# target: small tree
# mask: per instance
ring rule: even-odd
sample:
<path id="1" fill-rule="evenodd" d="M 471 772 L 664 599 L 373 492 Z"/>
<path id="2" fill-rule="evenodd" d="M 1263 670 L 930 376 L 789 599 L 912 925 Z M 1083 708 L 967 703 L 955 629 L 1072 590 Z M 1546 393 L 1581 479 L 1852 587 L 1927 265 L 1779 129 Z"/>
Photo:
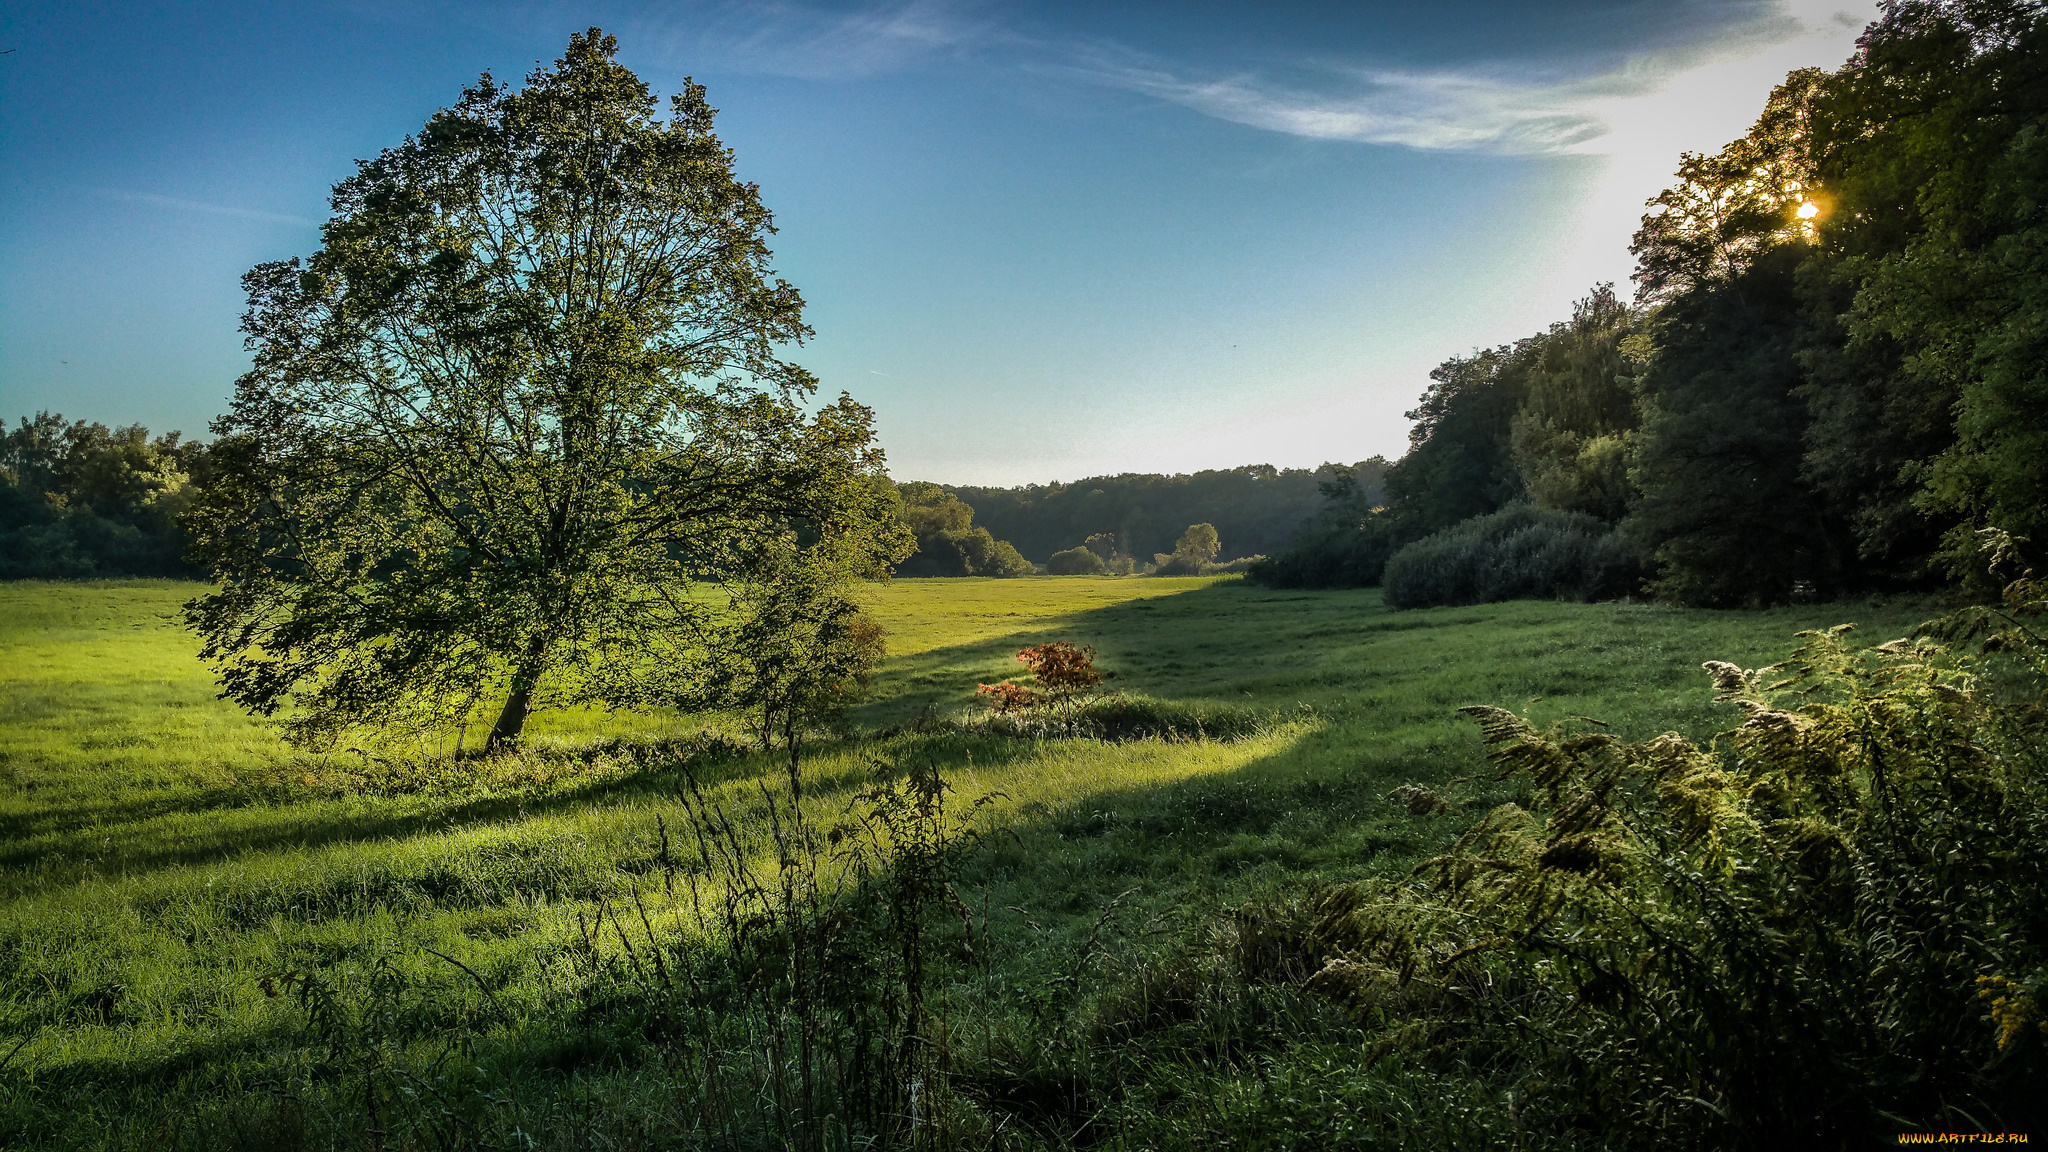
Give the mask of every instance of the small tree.
<path id="1" fill-rule="evenodd" d="M 1165 576 L 1188 575 L 1201 575 L 1210 567 L 1220 550 L 1220 542 L 1214 525 L 1203 523 L 1189 526 L 1176 543 L 1175 551 L 1170 554 L 1161 553 L 1154 556 L 1154 574 Z"/>
<path id="2" fill-rule="evenodd" d="M 1213 562 L 1220 552 L 1220 540 L 1214 525 L 1207 523 L 1197 523 L 1189 526 L 1176 543 L 1174 555 L 1189 557 L 1200 563 Z"/>
<path id="3" fill-rule="evenodd" d="M 774 227 L 755 186 L 737 181 L 701 86 L 686 81 L 664 122 L 646 85 L 613 59 L 617 43 L 594 28 L 516 93 L 486 75 L 412 137 L 337 185 L 322 249 L 309 258 L 261 265 L 244 278 L 251 305 L 242 325 L 255 357 L 217 431 L 215 478 L 190 523 L 219 588 L 187 606 L 228 698 L 263 716 L 282 712 L 294 740 L 330 740 L 345 729 L 463 725 L 481 701 L 498 701 L 491 745 L 514 740 L 542 701 L 620 704 L 675 690 L 669 670 L 733 648 L 695 584 L 746 586 L 797 531 L 867 571 L 880 571 L 908 549 L 883 488 L 869 411 L 846 397 L 806 416 L 815 380 L 776 351 L 808 335 L 797 290 L 772 276 L 766 239 Z"/>
<path id="4" fill-rule="evenodd" d="M 1087 537 L 1084 546 L 1103 561 L 1107 572 L 1117 575 L 1129 575 L 1134 571 L 1135 561 L 1118 533 L 1096 533 Z"/>
<path id="5" fill-rule="evenodd" d="M 704 654 L 701 670 L 683 670 L 666 702 L 695 708 L 728 707 L 751 715 L 766 752 L 780 735 L 795 772 L 804 730 L 817 721 L 835 719 L 865 692 L 884 653 L 881 628 L 861 611 L 855 596 L 860 557 L 837 554 L 829 547 L 799 548 L 793 538 L 778 541 L 754 577 L 730 588 L 732 623 L 720 648 Z"/>
<path id="6" fill-rule="evenodd" d="M 1035 689 L 1007 683 L 977 685 L 977 693 L 991 697 L 990 708 L 998 714 L 1013 714 L 1039 708 L 1069 711 L 1095 695 L 1103 677 L 1093 666 L 1092 660 L 1095 650 L 1092 646 L 1080 647 L 1064 641 L 1023 648 L 1014 657 L 1031 672 Z"/>

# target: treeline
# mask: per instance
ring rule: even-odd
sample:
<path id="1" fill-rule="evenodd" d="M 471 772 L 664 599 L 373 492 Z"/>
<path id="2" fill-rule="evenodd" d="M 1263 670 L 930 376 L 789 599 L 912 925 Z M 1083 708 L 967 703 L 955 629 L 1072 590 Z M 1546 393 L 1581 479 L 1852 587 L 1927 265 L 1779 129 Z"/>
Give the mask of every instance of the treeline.
<path id="1" fill-rule="evenodd" d="M 1387 464 L 1377 459 L 1354 467 L 1284 470 L 1258 466 L 1184 476 L 1134 475 L 1018 489 L 963 488 L 914 481 L 894 486 L 898 515 L 916 538 L 917 551 L 894 568 L 900 576 L 1025 576 L 1036 572 L 1182 575 L 1244 568 L 1244 564 L 1217 564 L 1219 550 L 1246 557 L 1285 542 L 1318 513 L 1323 500 L 1317 485 L 1351 484 L 1376 496 Z M 184 559 L 189 537 L 179 518 L 197 499 L 209 477 L 208 446 L 173 433 L 153 437 L 141 424 L 118 428 L 42 412 L 0 435 L 0 579 L 64 579 L 132 576 L 201 577 L 204 570 Z M 964 492 L 996 511 L 997 532 L 976 522 L 977 508 L 959 498 Z M 1021 537 L 1040 560 L 1035 563 L 1008 537 Z M 1094 525 L 1094 531 L 1060 528 L 1059 523 Z"/>
<path id="2" fill-rule="evenodd" d="M 113 428 L 83 420 L 68 422 L 60 415 L 41 413 L 0 436 L 0 579 L 132 576 L 190 577 L 201 573 L 183 559 L 188 540 L 178 518 L 190 505 L 207 475 L 207 449 L 202 443 L 183 440 L 178 432 L 154 437 L 141 425 Z"/>
<path id="3" fill-rule="evenodd" d="M 1215 529 L 1224 555 L 1241 557 L 1277 551 L 1317 520 L 1325 504 L 1320 488 L 1352 478 L 1349 482 L 1377 498 L 1387 462 L 1377 458 L 1349 466 L 1328 463 L 1316 469 L 1280 469 L 1264 464 L 1178 475 L 1122 474 L 1062 483 L 1006 488 L 947 485 L 945 490 L 974 508 L 980 524 L 1039 564 L 1047 563 L 1053 554 L 1087 544 L 1091 537 L 1105 537 L 1114 543 L 1097 541 L 1096 551 L 1112 547 L 1116 555 L 1140 558 L 1177 554 L 1180 539 L 1192 524 L 1209 524 Z"/>
<path id="4" fill-rule="evenodd" d="M 1993 546 L 2040 568 L 2048 554 L 2048 15 L 2022 0 L 1891 3 L 1841 69 L 1795 71 L 1773 93 L 1751 131 L 1713 155 L 1688 154 L 1634 237 L 1636 300 L 1626 304 L 1602 286 L 1547 332 L 1443 363 L 1414 413 L 1409 452 L 1387 472 L 1385 508 L 1333 501 L 1334 523 L 1253 570 L 1257 578 L 1292 587 L 1388 582 L 1390 599 L 1407 603 L 1459 602 L 1488 584 L 1540 595 L 1609 589 L 1624 559 L 1639 566 L 1638 589 L 1680 603 L 1728 607 L 1982 579 Z M 1523 505 L 1531 511 L 1500 532 L 1458 526 Z M 1430 556 L 1390 563 L 1405 548 Z M 1574 551 L 1601 573 L 1562 559 Z"/>
<path id="5" fill-rule="evenodd" d="M 1043 565 L 1034 564 L 1010 541 L 996 538 L 987 527 L 973 523 L 977 511 L 944 486 L 926 482 L 911 482 L 893 486 L 898 516 L 915 538 L 915 552 L 894 567 L 895 575 L 910 577 L 1018 577 L 1042 572 L 1054 575 L 1197 575 L 1245 571 L 1252 559 L 1217 563 L 1223 542 L 1215 525 L 1205 522 L 1190 524 L 1148 561 L 1131 554 L 1128 534 L 1109 531 L 1088 534 L 1071 546 L 1052 552 Z"/>
<path id="6" fill-rule="evenodd" d="M 974 509 L 937 484 L 913 482 L 896 486 L 899 516 L 915 537 L 917 551 L 896 565 L 894 573 L 901 576 L 922 577 L 982 576 L 1009 577 L 1032 575 L 1037 569 L 1009 542 L 995 539 L 986 527 L 973 525 Z"/>

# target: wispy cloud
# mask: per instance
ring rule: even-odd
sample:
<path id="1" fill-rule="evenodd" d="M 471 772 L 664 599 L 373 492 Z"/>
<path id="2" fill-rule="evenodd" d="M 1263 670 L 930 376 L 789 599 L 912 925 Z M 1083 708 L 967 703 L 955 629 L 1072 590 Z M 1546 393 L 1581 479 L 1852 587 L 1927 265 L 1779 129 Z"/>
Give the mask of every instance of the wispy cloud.
<path id="1" fill-rule="evenodd" d="M 967 50 L 1004 38 L 1000 24 L 977 6 L 942 0 L 900 0 L 837 12 L 787 0 L 722 0 L 692 19 L 688 28 L 649 29 L 673 50 L 720 61 L 722 70 L 792 76 L 807 79 L 854 79 L 900 70 L 934 54 Z"/>
<path id="2" fill-rule="evenodd" d="M 1478 150 L 1513 153 L 1558 151 L 1604 135 L 1608 126 L 1588 105 L 1592 99 L 1624 94 L 1629 77 L 1607 77 L 1561 84 L 1542 84 L 1474 72 L 1428 72 L 1375 69 L 1324 69 L 1320 86 L 1274 81 L 1254 73 L 1202 77 L 1181 75 L 1158 63 L 1113 58 L 1099 51 L 1060 69 L 1075 76 L 1175 103 L 1218 119 L 1304 138 L 1396 145 L 1428 150 Z"/>
<path id="3" fill-rule="evenodd" d="M 91 191 L 115 200 L 149 205 L 181 211 L 311 227 L 319 225 L 317 221 L 299 216 L 191 200 L 151 193 L 100 187 L 93 187 Z"/>
<path id="4" fill-rule="evenodd" d="M 1572 74 L 1500 63 L 1445 69 L 1409 69 L 1303 57 L 1279 68 L 1206 71 L 1118 44 L 1025 30 L 986 0 L 880 0 L 847 10 L 799 0 L 712 0 L 689 8 L 686 22 L 666 15 L 642 32 L 680 57 L 718 60 L 720 69 L 825 80 L 862 78 L 920 67 L 942 58 L 975 60 L 994 74 L 1022 74 L 1119 89 L 1189 108 L 1205 116 L 1288 135 L 1431 150 L 1511 154 L 1602 153 L 1627 149 L 1621 140 L 1651 105 L 1669 109 L 1663 96 L 1694 73 L 1710 74 L 1726 62 L 1775 56 L 1773 50 L 1812 41 L 1845 47 L 1871 14 L 1875 0 L 1775 0 L 1750 21 L 1720 28 L 1681 48 L 1644 54 L 1597 72 Z"/>
<path id="5" fill-rule="evenodd" d="M 1283 78 L 1259 70 L 1205 75 L 1121 48 L 1094 46 L 1079 50 L 1053 68 L 1092 82 L 1172 102 L 1217 119 L 1304 138 L 1402 146 L 1423 150 L 1504 153 L 1606 153 L 1627 147 L 1616 137 L 1654 105 L 1668 117 L 1674 110 L 1667 94 L 1690 74 L 1723 72 L 1730 63 L 1782 55 L 1772 50 L 1816 41 L 1843 52 L 1868 15 L 1869 5 L 1861 3 L 1862 17 L 1841 9 L 1840 0 L 1785 0 L 1775 12 L 1682 49 L 1640 56 L 1599 73 L 1561 78 L 1503 65 L 1430 70 L 1359 67 L 1326 62 L 1290 68 Z"/>

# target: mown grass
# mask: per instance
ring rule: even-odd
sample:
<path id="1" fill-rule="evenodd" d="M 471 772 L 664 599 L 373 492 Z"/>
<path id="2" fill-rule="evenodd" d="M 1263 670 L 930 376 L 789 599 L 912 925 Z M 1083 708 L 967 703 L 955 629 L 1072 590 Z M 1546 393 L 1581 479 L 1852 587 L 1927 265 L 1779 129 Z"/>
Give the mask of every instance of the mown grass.
<path id="1" fill-rule="evenodd" d="M 352 753 L 300 756 L 217 698 L 176 613 L 193 584 L 0 585 L 0 1057 L 0 1144 L 10 1147 L 382 1147 L 386 1136 L 342 1080 L 313 1077 L 305 1006 L 276 992 L 280 976 L 313 973 L 333 988 L 394 989 L 391 1012 L 452 1049 L 408 1066 L 453 1076 L 498 1132 L 567 1145 L 664 1146 L 689 1141 L 663 1111 L 662 1076 L 564 1015 L 580 916 L 648 887 L 662 821 L 679 827 L 678 766 L 687 761 L 718 802 L 759 818 L 758 780 L 780 771 L 774 757 L 722 754 L 700 738 L 716 720 L 588 713 L 538 717 L 528 751 L 496 762 L 381 762 Z M 1280 888 L 1400 871 L 1503 798 L 1456 706 L 1494 702 L 1546 719 L 1591 714 L 1631 740 L 1671 729 L 1702 737 L 1730 720 L 1704 691 L 1703 659 L 1762 665 L 1791 651 L 1796 631 L 1855 619 L 1880 640 L 1930 614 L 1919 604 L 1850 604 L 1723 614 L 1630 604 L 1513 603 L 1395 614 L 1372 592 L 1276 593 L 1232 579 L 904 580 L 872 591 L 892 654 L 849 738 L 823 743 L 804 765 L 813 807 L 838 812 L 882 765 L 930 762 L 946 773 L 962 803 L 996 792 L 995 826 L 961 878 L 973 905 L 986 911 L 1004 988 L 1044 988 L 1048 973 L 1107 971 L 1074 966 L 1083 943 L 1129 971 L 1210 929 L 1224 909 Z M 1016 648 L 1060 638 L 1094 645 L 1115 689 L 1180 705 L 1255 711 L 1255 734 L 1237 740 L 1023 741 L 936 723 L 972 710 L 974 684 L 1017 674 Z M 1426 784 L 1451 801 L 1450 811 L 1417 816 L 1387 795 L 1402 784 Z M 1037 1009 L 1022 990 L 1008 1004 L 1019 1020 Z M 1297 1059 L 1274 1076 L 1321 1075 Z M 994 1111 L 1016 1086 L 985 1092 Z"/>

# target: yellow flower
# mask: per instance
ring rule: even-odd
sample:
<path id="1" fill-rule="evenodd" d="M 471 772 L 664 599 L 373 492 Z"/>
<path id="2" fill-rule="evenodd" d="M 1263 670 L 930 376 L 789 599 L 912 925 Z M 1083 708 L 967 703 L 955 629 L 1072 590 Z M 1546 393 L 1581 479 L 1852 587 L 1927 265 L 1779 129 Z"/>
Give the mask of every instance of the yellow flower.
<path id="1" fill-rule="evenodd" d="M 1989 1000 L 1992 1021 L 1999 1033 L 1997 1046 L 2002 1052 L 2016 1041 L 2032 1024 L 2048 1035 L 2048 1021 L 2043 1020 L 2039 1004 L 2015 981 L 2003 976 L 1981 976 L 1976 979 L 1979 999 Z"/>

